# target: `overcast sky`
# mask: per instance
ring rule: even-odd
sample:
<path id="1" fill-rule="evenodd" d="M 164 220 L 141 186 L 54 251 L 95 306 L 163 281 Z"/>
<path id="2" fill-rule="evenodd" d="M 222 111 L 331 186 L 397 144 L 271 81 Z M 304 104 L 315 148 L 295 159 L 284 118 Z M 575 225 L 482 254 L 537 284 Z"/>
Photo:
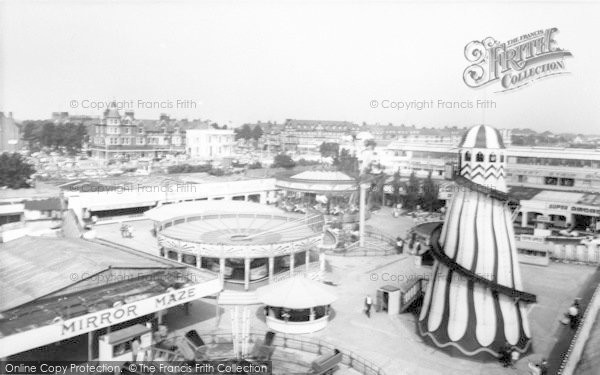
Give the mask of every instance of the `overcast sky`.
<path id="1" fill-rule="evenodd" d="M 287 118 L 331 120 L 425 126 L 467 126 L 482 122 L 498 127 L 528 127 L 538 130 L 600 133 L 600 95 L 599 2 L 487 2 L 479 5 L 472 2 L 362 2 L 358 1 L 300 2 L 263 1 L 251 2 L 150 2 L 0 1 L 0 109 L 21 120 L 48 118 L 53 111 L 67 111 L 73 114 L 101 115 L 101 110 L 81 107 L 95 101 L 132 101 L 137 118 L 155 118 L 163 112 L 177 118 L 201 118 L 235 126 L 256 120 L 281 122 Z M 572 51 L 573 57 L 565 60 L 569 74 L 546 78 L 517 91 L 498 93 L 499 85 L 478 90 L 467 87 L 461 77 L 468 64 L 463 51 L 468 42 L 491 36 L 503 42 L 535 30 L 558 27 L 557 46 Z M 371 108 L 370 101 L 440 100 L 452 101 L 494 100 L 496 109 L 448 109 L 400 110 Z M 138 100 L 171 102 L 175 108 L 140 109 Z M 178 99 L 196 102 L 196 108 L 176 108 Z"/>

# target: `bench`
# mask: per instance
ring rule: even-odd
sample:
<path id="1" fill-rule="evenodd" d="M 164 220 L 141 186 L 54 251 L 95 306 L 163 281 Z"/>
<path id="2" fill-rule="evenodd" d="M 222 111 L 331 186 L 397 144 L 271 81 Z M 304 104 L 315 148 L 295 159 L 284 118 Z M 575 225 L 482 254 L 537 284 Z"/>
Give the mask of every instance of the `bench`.
<path id="1" fill-rule="evenodd" d="M 311 372 L 308 374 L 315 375 L 330 375 L 338 369 L 338 364 L 343 360 L 343 354 L 339 350 L 335 349 L 334 354 L 330 355 L 324 355 L 318 358 L 311 363 Z"/>

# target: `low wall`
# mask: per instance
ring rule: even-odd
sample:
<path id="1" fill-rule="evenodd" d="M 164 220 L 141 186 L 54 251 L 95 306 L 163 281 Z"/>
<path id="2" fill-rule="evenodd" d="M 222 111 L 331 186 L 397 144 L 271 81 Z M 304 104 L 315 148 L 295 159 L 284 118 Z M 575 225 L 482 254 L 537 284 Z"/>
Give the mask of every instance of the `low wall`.
<path id="1" fill-rule="evenodd" d="M 566 244 L 552 244 L 550 247 L 550 258 L 554 261 L 579 262 L 589 264 L 600 264 L 600 246 L 596 245 Z"/>
<path id="2" fill-rule="evenodd" d="M 582 320 L 572 340 L 568 350 L 564 355 L 564 359 L 558 372 L 559 375 L 573 375 L 582 357 L 585 345 L 590 337 L 591 331 L 597 317 L 600 312 L 600 286 L 598 286 L 595 291 L 589 304 L 583 315 Z"/>

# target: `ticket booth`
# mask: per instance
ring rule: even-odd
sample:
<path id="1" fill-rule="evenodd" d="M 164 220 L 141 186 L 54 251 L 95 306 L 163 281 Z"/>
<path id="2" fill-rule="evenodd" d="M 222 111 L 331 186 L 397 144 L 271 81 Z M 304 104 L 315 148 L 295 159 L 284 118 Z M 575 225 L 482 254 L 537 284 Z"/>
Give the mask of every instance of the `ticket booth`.
<path id="1" fill-rule="evenodd" d="M 377 290 L 376 299 L 376 311 L 386 311 L 390 315 L 394 315 L 400 313 L 400 296 L 401 290 L 394 286 L 390 285 L 386 285 L 381 287 Z"/>
<path id="2" fill-rule="evenodd" d="M 148 348 L 152 345 L 152 330 L 151 326 L 138 324 L 116 331 L 111 332 L 100 337 L 99 340 L 99 361 L 135 361 L 134 352 Z"/>

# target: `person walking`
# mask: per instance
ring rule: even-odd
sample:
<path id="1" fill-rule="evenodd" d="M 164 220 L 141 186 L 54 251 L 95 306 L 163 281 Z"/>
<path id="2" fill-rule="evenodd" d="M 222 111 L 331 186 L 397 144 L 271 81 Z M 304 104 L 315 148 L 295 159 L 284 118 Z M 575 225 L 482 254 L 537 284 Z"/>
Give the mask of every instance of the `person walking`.
<path id="1" fill-rule="evenodd" d="M 578 300 L 575 300 L 568 310 L 569 320 L 570 325 L 571 329 L 576 329 L 579 323 L 580 309 L 579 303 Z"/>
<path id="2" fill-rule="evenodd" d="M 396 249 L 398 254 L 400 254 L 403 252 L 404 242 L 403 240 L 399 235 L 396 239 Z"/>
<path id="3" fill-rule="evenodd" d="M 370 312 L 372 305 L 372 300 L 370 296 L 368 294 L 365 299 L 365 313 L 370 319 Z"/>

